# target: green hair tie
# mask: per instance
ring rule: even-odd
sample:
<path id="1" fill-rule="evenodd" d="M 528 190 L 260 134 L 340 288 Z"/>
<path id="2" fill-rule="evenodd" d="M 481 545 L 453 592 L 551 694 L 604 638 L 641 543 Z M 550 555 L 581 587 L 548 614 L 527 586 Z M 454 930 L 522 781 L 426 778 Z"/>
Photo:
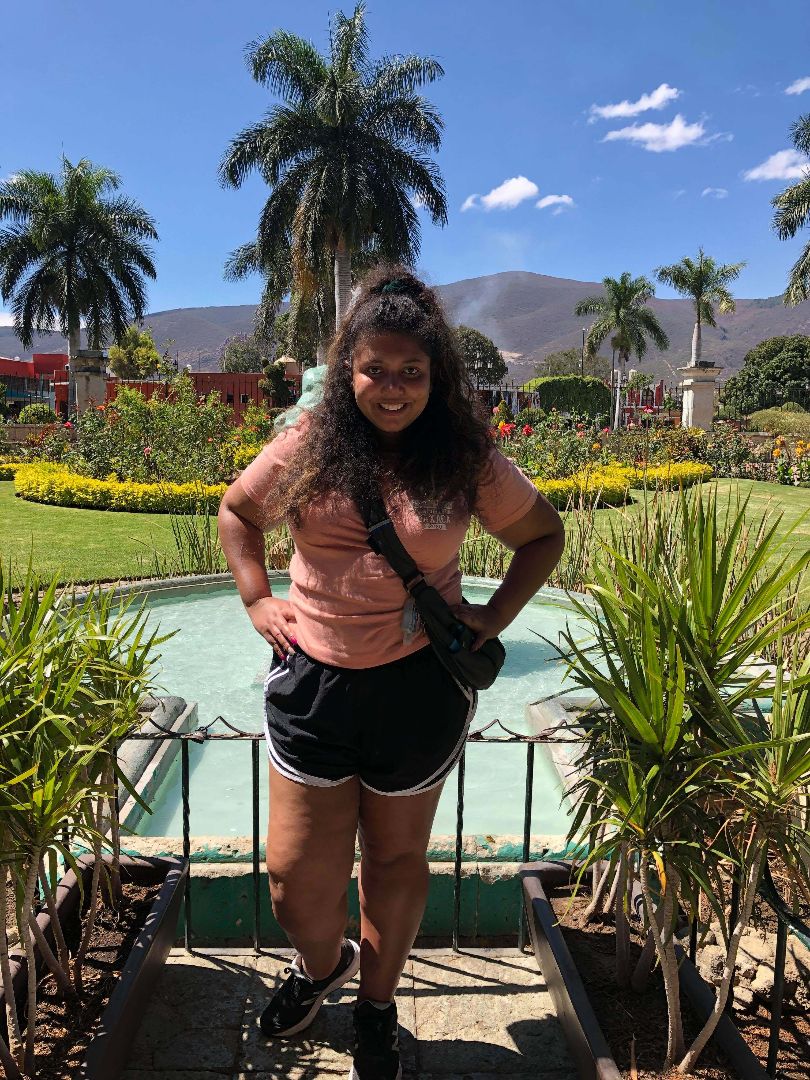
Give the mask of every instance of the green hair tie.
<path id="1" fill-rule="evenodd" d="M 382 294 L 404 292 L 407 287 L 407 283 L 400 279 L 393 279 L 384 286 L 381 291 Z"/>

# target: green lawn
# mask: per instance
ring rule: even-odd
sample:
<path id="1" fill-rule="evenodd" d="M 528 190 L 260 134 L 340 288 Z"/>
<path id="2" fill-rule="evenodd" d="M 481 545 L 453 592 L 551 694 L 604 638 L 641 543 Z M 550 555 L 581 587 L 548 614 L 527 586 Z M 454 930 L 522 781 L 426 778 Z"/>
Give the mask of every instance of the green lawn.
<path id="1" fill-rule="evenodd" d="M 17 578 L 31 555 L 35 569 L 46 577 L 56 573 L 63 582 L 112 581 L 151 574 L 154 548 L 168 554 L 174 547 L 167 515 L 119 513 L 56 507 L 23 501 L 15 498 L 13 482 L 0 482 L 0 552 L 5 563 L 11 558 Z M 721 480 L 716 483 L 723 502 L 733 498 L 735 491 L 750 495 L 749 516 L 755 517 L 768 506 L 783 511 L 786 526 L 795 522 L 804 514 L 805 518 L 792 536 L 792 546 L 798 551 L 810 547 L 810 490 L 758 482 Z M 606 528 L 611 517 L 623 511 L 605 510 L 597 513 L 600 524 Z M 630 512 L 639 512 L 641 503 L 637 501 Z"/>
<path id="2" fill-rule="evenodd" d="M 111 581 L 150 574 L 154 547 L 168 553 L 174 546 L 167 515 L 122 513 L 49 506 L 15 498 L 13 481 L 0 482 L 0 550 L 4 563 L 12 562 L 14 576 L 17 580 L 31 556 L 34 568 L 45 577 L 57 574 L 63 582 Z"/>
<path id="3" fill-rule="evenodd" d="M 796 524 L 796 527 L 788 540 L 797 554 L 810 548 L 810 488 L 802 488 L 756 481 L 723 479 L 702 486 L 707 493 L 713 485 L 717 489 L 720 511 L 731 502 L 749 497 L 746 516 L 749 521 L 759 520 L 766 509 L 783 514 L 782 525 L 785 530 Z M 630 509 L 639 513 L 643 504 L 643 494 L 637 490 L 634 494 L 636 500 L 632 508 L 607 510 L 598 512 L 599 519 L 606 527 L 610 518 Z"/>

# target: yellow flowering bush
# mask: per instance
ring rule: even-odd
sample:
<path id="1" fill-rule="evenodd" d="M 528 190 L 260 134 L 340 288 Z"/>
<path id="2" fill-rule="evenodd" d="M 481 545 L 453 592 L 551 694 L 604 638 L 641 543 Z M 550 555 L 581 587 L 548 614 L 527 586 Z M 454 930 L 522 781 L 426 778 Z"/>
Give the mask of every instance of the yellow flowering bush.
<path id="1" fill-rule="evenodd" d="M 243 470 L 256 458 L 263 448 L 264 444 L 248 443 L 237 447 L 234 452 L 233 457 L 233 466 L 235 470 L 239 471 Z"/>
<path id="2" fill-rule="evenodd" d="M 16 494 L 26 500 L 55 505 L 129 512 L 186 513 L 196 510 L 215 513 L 226 487 L 224 483 L 208 485 L 199 483 L 145 483 L 130 481 L 120 481 L 113 473 L 105 479 L 98 479 L 71 472 L 64 466 L 46 463 L 18 464 L 14 477 Z"/>
<path id="3" fill-rule="evenodd" d="M 672 462 L 658 465 L 639 466 L 631 469 L 633 487 L 678 488 L 684 488 L 707 481 L 713 476 L 713 470 L 711 466 L 697 462 Z"/>
<path id="4" fill-rule="evenodd" d="M 6 461 L 0 460 L 0 481 L 4 481 L 13 480 L 17 469 L 19 468 L 21 463 L 17 461 Z"/>
<path id="5" fill-rule="evenodd" d="M 672 489 L 689 486 L 709 480 L 714 473 L 709 465 L 690 462 L 674 462 L 669 464 L 640 467 L 621 465 L 610 465 L 584 469 L 567 478 L 549 480 L 535 479 L 535 485 L 558 509 L 567 506 L 570 501 L 577 503 L 581 499 L 602 506 L 620 506 L 628 500 L 630 488 L 642 487 Z"/>

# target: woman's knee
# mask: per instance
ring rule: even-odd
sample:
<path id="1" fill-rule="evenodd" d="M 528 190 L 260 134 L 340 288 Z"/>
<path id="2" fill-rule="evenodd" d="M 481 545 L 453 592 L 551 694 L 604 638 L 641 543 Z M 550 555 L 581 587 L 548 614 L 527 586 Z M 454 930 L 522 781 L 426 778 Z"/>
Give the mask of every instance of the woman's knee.
<path id="1" fill-rule="evenodd" d="M 360 846 L 363 866 L 370 870 L 384 872 L 391 875 L 407 877 L 427 871 L 427 857 L 425 844 L 420 843 L 392 845 L 370 841 L 366 838 L 361 840 Z"/>
<path id="2" fill-rule="evenodd" d="M 274 914 L 281 925 L 289 931 L 296 925 L 309 927 L 343 902 L 347 891 L 349 875 L 341 875 L 334 866 L 321 868 L 306 860 L 275 858 L 270 852 L 267 864 L 270 891 Z"/>

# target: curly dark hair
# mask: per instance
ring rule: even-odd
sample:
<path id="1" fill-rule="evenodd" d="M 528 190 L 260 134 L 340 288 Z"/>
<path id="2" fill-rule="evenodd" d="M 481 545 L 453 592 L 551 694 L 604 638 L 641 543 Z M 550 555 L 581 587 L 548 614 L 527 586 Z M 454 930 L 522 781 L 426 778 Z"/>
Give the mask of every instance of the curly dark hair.
<path id="1" fill-rule="evenodd" d="M 427 497 L 444 507 L 462 500 L 466 509 L 472 511 L 477 487 L 488 464 L 492 445 L 487 420 L 436 294 L 403 266 L 382 265 L 369 272 L 330 346 L 322 402 L 312 410 L 293 461 L 284 472 L 271 495 L 274 513 L 298 522 L 305 507 L 320 497 L 342 494 L 362 505 L 365 496 L 385 481 L 389 491 L 404 491 L 417 498 Z M 352 362 L 355 348 L 370 336 L 388 331 L 412 337 L 431 359 L 431 386 L 428 403 L 422 413 L 403 431 L 395 472 L 387 471 L 375 429 L 356 404 L 352 383 Z"/>

